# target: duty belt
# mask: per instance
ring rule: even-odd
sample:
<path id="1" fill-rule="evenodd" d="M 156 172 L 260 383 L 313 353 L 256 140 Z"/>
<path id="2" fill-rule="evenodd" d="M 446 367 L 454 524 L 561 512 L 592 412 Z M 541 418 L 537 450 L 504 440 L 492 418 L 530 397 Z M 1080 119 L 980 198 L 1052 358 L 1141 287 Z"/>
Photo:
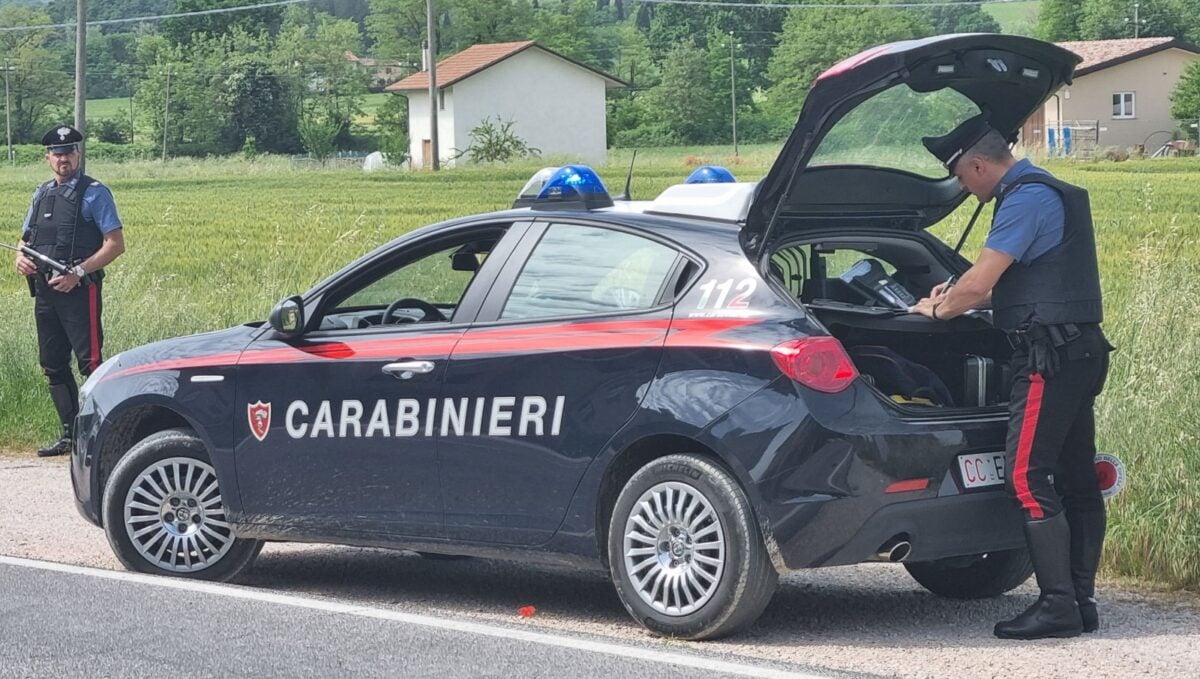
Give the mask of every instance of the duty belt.
<path id="1" fill-rule="evenodd" d="M 1078 338 L 1083 333 L 1076 323 L 1070 323 L 1051 325 L 1043 325 L 1039 323 L 1028 323 L 1014 330 L 1006 331 L 1006 338 L 1010 346 L 1014 351 L 1027 348 L 1035 343 L 1049 343 L 1056 349 L 1065 346 Z"/>

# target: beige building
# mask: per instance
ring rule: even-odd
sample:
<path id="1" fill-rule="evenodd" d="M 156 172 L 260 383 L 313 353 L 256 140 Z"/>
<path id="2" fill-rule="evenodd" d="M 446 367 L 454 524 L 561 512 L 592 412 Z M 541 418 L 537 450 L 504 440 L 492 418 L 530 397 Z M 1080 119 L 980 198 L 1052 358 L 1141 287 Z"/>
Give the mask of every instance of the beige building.
<path id="1" fill-rule="evenodd" d="M 626 86 L 625 82 L 528 40 L 519 42 L 475 45 L 436 64 L 438 152 L 440 161 L 452 163 L 457 155 L 471 145 L 470 131 L 486 119 L 513 122 L 512 132 L 540 152 L 542 157 L 571 162 L 602 163 L 606 158 L 606 90 Z M 385 91 L 398 93 L 409 98 L 410 156 L 415 167 L 429 166 L 432 159 L 429 71 L 420 71 L 386 87 Z"/>
<path id="2" fill-rule="evenodd" d="M 1108 147 L 1131 148 L 1143 146 L 1151 153 L 1170 139 L 1179 124 L 1171 115 L 1170 96 L 1185 69 L 1200 58 L 1200 48 L 1174 38 L 1151 38 L 1070 42 L 1057 43 L 1084 58 L 1076 70 L 1073 84 L 1063 88 L 1046 103 L 1041 121 L 1032 118 L 1026 126 L 1027 139 L 1039 138 L 1043 144 L 1062 139 L 1060 127 L 1071 128 L 1073 151 L 1088 153 L 1091 149 Z"/>

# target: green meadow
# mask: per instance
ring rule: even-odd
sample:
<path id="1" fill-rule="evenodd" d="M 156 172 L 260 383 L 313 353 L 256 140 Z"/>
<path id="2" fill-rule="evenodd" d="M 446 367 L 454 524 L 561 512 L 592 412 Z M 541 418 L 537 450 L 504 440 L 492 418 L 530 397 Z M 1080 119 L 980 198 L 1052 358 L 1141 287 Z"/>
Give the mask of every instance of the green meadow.
<path id="1" fill-rule="evenodd" d="M 416 227 L 454 217 L 507 207 L 525 181 L 543 162 L 498 168 L 460 168 L 439 173 L 390 171 L 369 174 L 350 168 L 324 169 L 298 166 L 278 157 L 250 162 L 234 159 L 95 164 L 88 171 L 112 186 L 126 227 L 128 252 L 113 265 L 105 282 L 106 354 L 169 337 L 263 319 L 277 300 L 300 292 L 371 249 Z M 1100 449 L 1120 454 L 1129 467 L 1126 491 L 1111 502 L 1110 536 L 1105 559 L 1107 572 L 1184 588 L 1200 587 L 1200 390 L 1200 316 L 1194 302 L 1200 298 L 1200 159 L 1174 159 L 1161 161 L 1050 163 L 1054 173 L 1091 191 L 1106 299 L 1106 330 L 1117 347 L 1107 388 L 1097 407 Z M 7 262 L 0 280 L 0 448 L 19 456 L 55 434 L 55 419 L 38 366 L 32 306 L 24 283 Z M 727 164 L 740 179 L 755 180 L 765 173 L 779 147 L 753 146 L 734 158 L 729 148 L 660 149 L 638 154 L 632 189 L 635 198 L 651 198 L 668 185 L 681 181 L 697 162 Z M 0 169 L 0 217 L 10 241 L 15 239 L 35 184 L 50 176 L 43 164 Z M 622 190 L 630 152 L 613 152 L 609 165 L 597 168 L 614 194 Z M 935 230 L 948 240 L 956 240 L 974 205 L 973 200 Z M 990 207 L 968 242 L 965 254 L 972 256 L 982 243 Z"/>

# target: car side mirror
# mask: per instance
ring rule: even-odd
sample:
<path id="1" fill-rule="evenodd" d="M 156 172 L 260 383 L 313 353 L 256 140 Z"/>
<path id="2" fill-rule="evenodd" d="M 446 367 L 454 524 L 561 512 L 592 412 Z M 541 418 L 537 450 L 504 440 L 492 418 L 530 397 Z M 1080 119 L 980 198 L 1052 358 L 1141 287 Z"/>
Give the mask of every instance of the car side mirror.
<path id="1" fill-rule="evenodd" d="M 292 337 L 301 334 L 305 326 L 303 300 L 298 296 L 293 296 L 279 302 L 270 313 L 268 321 L 271 327 L 278 333 L 287 337 Z"/>
<path id="2" fill-rule="evenodd" d="M 479 269 L 480 264 L 475 253 L 460 251 L 452 254 L 452 269 L 455 271 L 467 271 L 474 272 Z"/>

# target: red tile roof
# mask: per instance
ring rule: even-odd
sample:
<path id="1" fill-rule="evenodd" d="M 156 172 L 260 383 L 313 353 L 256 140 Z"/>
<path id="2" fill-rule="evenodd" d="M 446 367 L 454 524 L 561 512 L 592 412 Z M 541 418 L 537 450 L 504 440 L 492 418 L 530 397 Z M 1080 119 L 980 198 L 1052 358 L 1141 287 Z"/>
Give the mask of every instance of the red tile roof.
<path id="1" fill-rule="evenodd" d="M 1152 37 L 1146 38 L 1064 42 L 1057 43 L 1059 46 L 1074 52 L 1084 59 L 1076 68 L 1075 77 L 1080 76 L 1160 51 L 1174 47 L 1193 52 L 1200 52 L 1195 46 L 1171 37 Z"/>
<path id="2" fill-rule="evenodd" d="M 558 57 L 592 72 L 608 80 L 624 85 L 625 83 L 600 71 L 541 46 L 532 41 L 474 45 L 437 63 L 437 88 L 441 89 L 460 81 L 527 49 L 533 47 Z M 419 71 L 386 87 L 385 92 L 426 91 L 429 84 L 428 71 Z"/>
<path id="3" fill-rule="evenodd" d="M 437 85 L 439 89 L 452 84 L 535 45 L 534 41 L 516 42 L 474 45 L 437 63 Z M 420 71 L 386 87 L 386 91 L 398 91 L 427 90 L 429 84 L 428 71 Z"/>

